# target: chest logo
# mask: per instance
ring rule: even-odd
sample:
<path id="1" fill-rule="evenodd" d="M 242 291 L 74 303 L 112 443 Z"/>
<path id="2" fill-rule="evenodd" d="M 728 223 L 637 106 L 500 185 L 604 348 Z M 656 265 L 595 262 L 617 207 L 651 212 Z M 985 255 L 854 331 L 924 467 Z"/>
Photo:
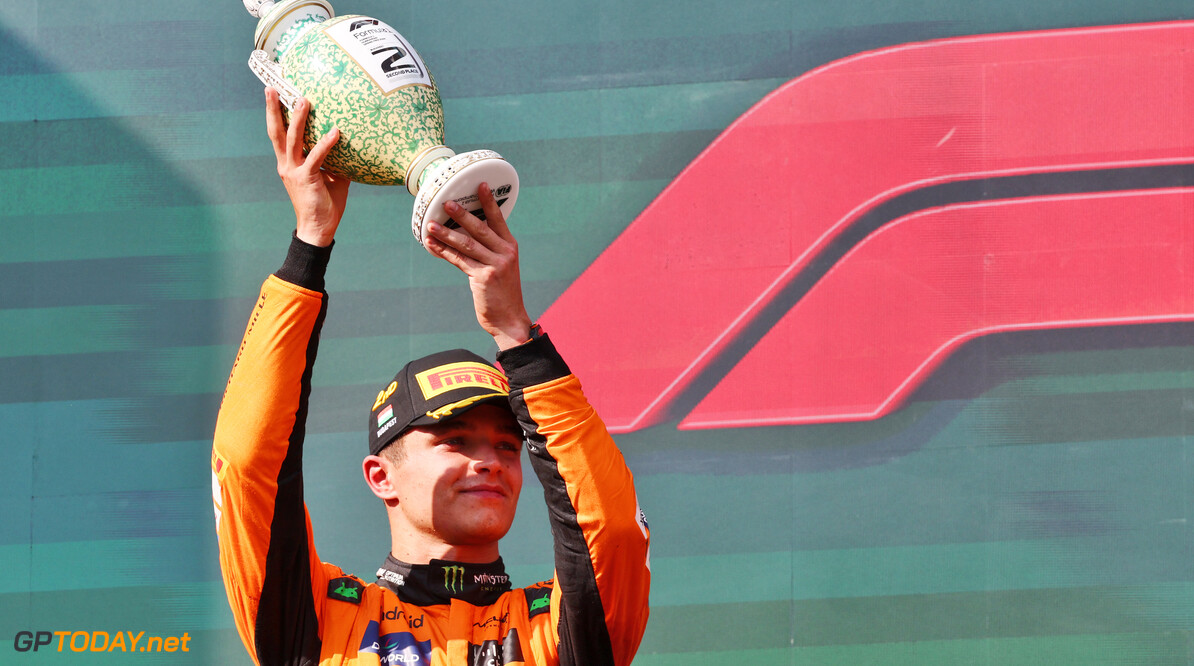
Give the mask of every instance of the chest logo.
<path id="1" fill-rule="evenodd" d="M 552 587 L 534 587 L 530 588 L 524 588 L 524 592 L 528 607 L 528 616 L 531 617 L 550 611 L 550 599 L 552 591 Z"/>
<path id="2" fill-rule="evenodd" d="M 377 654 L 380 664 L 387 665 L 423 666 L 431 663 L 432 648 L 430 640 L 418 641 L 411 632 L 401 632 L 381 634 L 377 621 L 369 621 L 357 652 Z"/>
<path id="3" fill-rule="evenodd" d="M 442 568 L 444 572 L 444 586 L 449 592 L 457 594 L 463 590 L 465 569 L 460 566 L 446 566 Z"/>
<path id="4" fill-rule="evenodd" d="M 363 584 L 351 578 L 343 577 L 345 578 L 336 578 L 329 581 L 327 594 L 328 598 L 347 602 L 355 604 L 360 604 L 361 600 L 361 592 L 363 589 Z"/>

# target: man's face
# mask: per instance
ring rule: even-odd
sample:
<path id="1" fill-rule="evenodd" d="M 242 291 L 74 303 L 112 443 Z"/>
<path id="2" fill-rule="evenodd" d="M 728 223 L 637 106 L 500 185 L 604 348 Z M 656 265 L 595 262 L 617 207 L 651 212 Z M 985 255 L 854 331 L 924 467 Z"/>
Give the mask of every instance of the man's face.
<path id="1" fill-rule="evenodd" d="M 508 532 L 513 520 L 522 483 L 521 451 L 523 434 L 510 411 L 498 405 L 482 404 L 444 423 L 411 428 L 396 445 L 404 448 L 404 460 L 393 467 L 400 515 L 414 530 L 454 546 L 479 546 L 496 542 Z"/>

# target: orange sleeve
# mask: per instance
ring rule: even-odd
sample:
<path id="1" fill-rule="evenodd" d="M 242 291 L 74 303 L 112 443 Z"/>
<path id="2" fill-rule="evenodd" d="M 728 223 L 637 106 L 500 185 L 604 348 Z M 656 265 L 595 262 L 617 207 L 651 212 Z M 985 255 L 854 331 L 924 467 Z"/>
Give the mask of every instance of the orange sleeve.
<path id="1" fill-rule="evenodd" d="M 511 403 L 527 436 L 532 464 L 543 486 L 552 524 L 556 573 L 551 612 L 560 664 L 630 664 L 638 648 L 649 616 L 649 529 L 638 504 L 632 475 L 614 441 L 583 394 L 578 379 L 571 375 L 545 335 L 513 351 L 504 352 L 498 356 L 512 384 Z"/>
<path id="2" fill-rule="evenodd" d="M 312 368 L 327 295 L 299 287 L 271 275 L 263 285 L 232 369 L 218 417 L 212 451 L 213 485 L 221 570 L 238 632 L 256 663 L 289 663 L 296 655 L 318 655 L 321 595 L 326 589 L 326 577 L 318 560 L 302 495 L 301 457 Z"/>

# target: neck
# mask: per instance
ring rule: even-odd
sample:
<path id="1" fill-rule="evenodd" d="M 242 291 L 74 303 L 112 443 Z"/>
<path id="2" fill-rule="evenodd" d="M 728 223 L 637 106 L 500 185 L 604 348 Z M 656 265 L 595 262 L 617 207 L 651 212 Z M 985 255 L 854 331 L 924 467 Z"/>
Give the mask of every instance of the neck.
<path id="1" fill-rule="evenodd" d="M 412 564 L 426 564 L 434 560 L 445 560 L 464 563 L 490 563 L 496 561 L 500 556 L 498 541 L 479 544 L 451 544 L 436 536 L 409 529 L 397 529 L 396 525 L 391 525 L 391 555 L 400 561 Z"/>

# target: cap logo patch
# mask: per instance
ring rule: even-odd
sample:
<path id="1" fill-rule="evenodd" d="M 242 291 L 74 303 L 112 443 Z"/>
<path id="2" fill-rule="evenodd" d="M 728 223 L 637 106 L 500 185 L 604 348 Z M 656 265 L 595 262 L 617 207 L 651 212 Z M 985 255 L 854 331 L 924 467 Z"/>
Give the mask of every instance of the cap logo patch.
<path id="1" fill-rule="evenodd" d="M 377 415 L 377 423 L 378 427 L 382 427 L 385 423 L 393 417 L 393 405 L 387 405 L 385 409 Z"/>
<path id="2" fill-rule="evenodd" d="M 470 362 L 459 362 L 439 366 L 417 374 L 416 379 L 426 401 L 436 396 L 452 390 L 470 387 L 494 389 L 507 396 L 509 392 L 509 386 L 505 376 L 491 367 L 480 363 Z"/>
<path id="3" fill-rule="evenodd" d="M 378 394 L 372 409 L 375 410 L 383 404 L 385 400 L 389 398 L 394 393 L 398 387 L 397 381 L 394 381 L 384 389 L 378 393 Z"/>

